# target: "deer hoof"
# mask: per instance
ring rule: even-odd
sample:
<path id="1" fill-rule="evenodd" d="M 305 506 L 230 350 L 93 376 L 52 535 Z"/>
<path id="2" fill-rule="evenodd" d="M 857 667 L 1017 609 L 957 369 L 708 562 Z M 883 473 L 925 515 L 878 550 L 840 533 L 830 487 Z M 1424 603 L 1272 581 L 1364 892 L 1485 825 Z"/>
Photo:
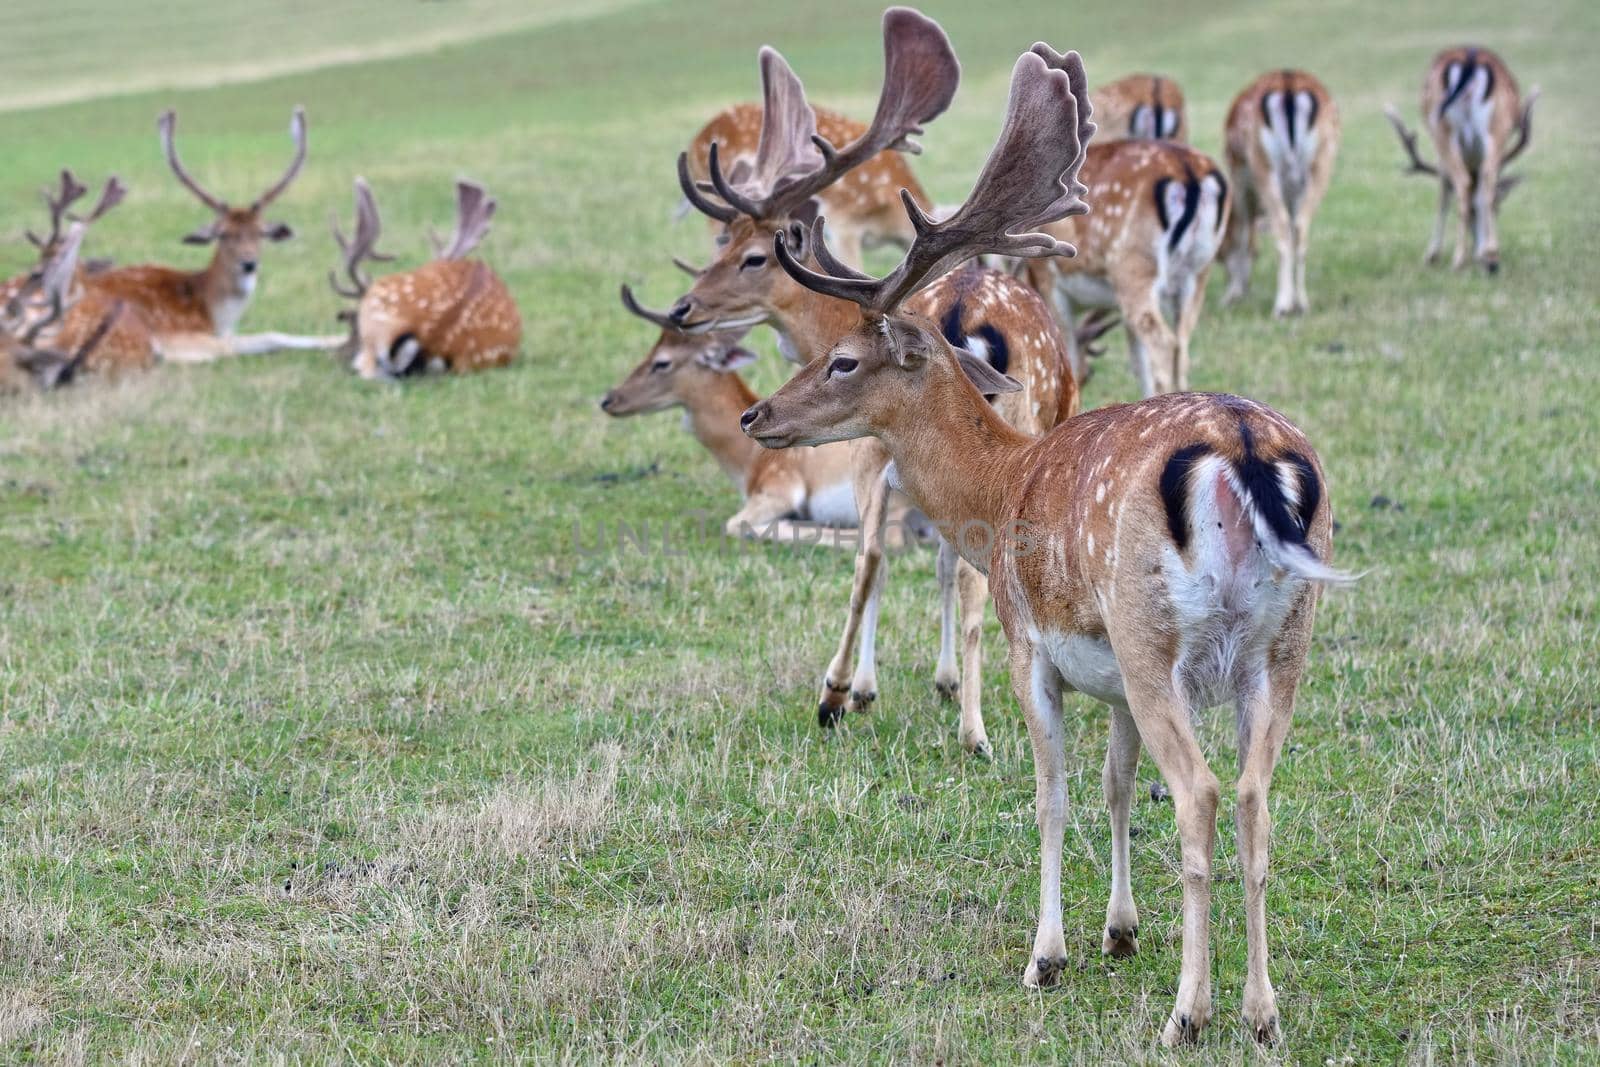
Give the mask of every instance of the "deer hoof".
<path id="1" fill-rule="evenodd" d="M 864 712 L 876 701 L 878 693 L 874 690 L 861 690 L 851 689 L 847 707 L 850 712 Z"/>
<path id="2" fill-rule="evenodd" d="M 1124 928 L 1110 925 L 1106 930 L 1102 946 L 1103 954 L 1114 957 L 1123 958 L 1134 956 L 1138 951 L 1137 926 Z"/>
<path id="3" fill-rule="evenodd" d="M 1066 956 L 1038 956 L 1031 961 L 1023 979 L 1023 986 L 1034 989 L 1048 988 L 1057 984 L 1067 965 Z"/>

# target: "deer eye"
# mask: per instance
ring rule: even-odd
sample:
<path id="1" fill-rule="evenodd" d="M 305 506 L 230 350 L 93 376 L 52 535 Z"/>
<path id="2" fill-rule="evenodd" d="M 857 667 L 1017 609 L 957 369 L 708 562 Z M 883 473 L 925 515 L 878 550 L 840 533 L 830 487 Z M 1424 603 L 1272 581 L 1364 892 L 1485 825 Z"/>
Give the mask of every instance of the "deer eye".
<path id="1" fill-rule="evenodd" d="M 859 365 L 859 360 L 848 357 L 837 357 L 831 361 L 828 370 L 828 377 L 841 376 L 847 376 L 855 371 Z"/>
<path id="2" fill-rule="evenodd" d="M 653 372 L 659 372 L 667 370 L 672 366 L 672 360 L 667 358 L 662 358 L 654 361 L 651 368 Z"/>
<path id="3" fill-rule="evenodd" d="M 745 257 L 740 269 L 756 269 L 765 265 L 767 261 L 767 256 L 763 254 L 752 254 Z"/>

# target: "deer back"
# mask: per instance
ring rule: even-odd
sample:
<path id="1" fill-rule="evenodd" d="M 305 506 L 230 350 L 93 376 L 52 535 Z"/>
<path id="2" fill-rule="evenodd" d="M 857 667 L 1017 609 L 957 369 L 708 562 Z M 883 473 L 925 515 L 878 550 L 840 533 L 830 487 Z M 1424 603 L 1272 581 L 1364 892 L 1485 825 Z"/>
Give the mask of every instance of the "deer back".
<path id="1" fill-rule="evenodd" d="M 501 278 L 482 261 L 471 259 L 435 260 L 413 270 L 387 275 L 374 280 L 360 302 L 357 325 L 361 337 L 388 338 L 389 344 L 406 335 L 414 337 L 428 358 L 442 360 L 452 371 L 463 372 L 510 363 L 521 343 L 522 325 L 517 305 Z"/>
<path id="2" fill-rule="evenodd" d="M 1459 110 L 1458 105 L 1469 108 L 1483 106 L 1489 110 L 1487 126 L 1491 137 L 1504 149 L 1517 125 L 1522 106 L 1520 89 L 1514 75 L 1501 57 L 1490 49 L 1474 46 L 1459 46 L 1439 52 L 1430 65 L 1421 90 L 1421 107 L 1425 123 L 1433 132 L 1436 142 L 1448 137 L 1443 119 L 1446 113 Z"/>

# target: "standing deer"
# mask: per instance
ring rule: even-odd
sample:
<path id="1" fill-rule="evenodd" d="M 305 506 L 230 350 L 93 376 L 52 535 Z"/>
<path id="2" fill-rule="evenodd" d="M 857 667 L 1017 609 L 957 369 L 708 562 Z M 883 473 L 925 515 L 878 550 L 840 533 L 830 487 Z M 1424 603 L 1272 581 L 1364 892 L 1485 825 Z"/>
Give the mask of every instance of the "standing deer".
<path id="1" fill-rule="evenodd" d="M 669 315 L 678 327 L 691 333 L 769 325 L 779 334 L 779 349 L 793 362 L 806 363 L 823 355 L 852 328 L 857 313 L 850 303 L 824 298 L 795 283 L 771 261 L 772 233 L 787 232 L 795 255 L 808 259 L 813 249 L 808 222 L 817 216 L 812 197 L 860 162 L 916 132 L 946 107 L 959 81 L 959 66 L 939 25 L 908 8 L 890 8 L 884 15 L 885 78 L 874 123 L 861 138 L 841 150 L 816 137 L 801 83 L 778 52 L 763 48 L 761 59 L 765 106 L 763 153 L 753 171 L 759 177 L 737 190 L 723 174 L 714 152 L 710 169 L 715 201 L 689 177 L 685 160 L 680 160 L 680 183 L 691 204 L 728 225 L 728 240 Z M 998 400 L 1003 416 L 1027 432 L 1039 432 L 1077 410 L 1078 394 L 1060 333 L 1047 306 L 1022 284 L 1003 273 L 971 266 L 951 272 L 918 296 L 917 307 L 935 321 L 954 344 L 979 354 L 1024 381 L 1026 392 Z M 876 700 L 875 633 L 885 574 L 883 532 L 891 487 L 887 454 L 872 441 L 856 445 L 855 495 L 862 522 L 849 614 L 836 651 L 825 672 L 817 713 L 821 725 L 833 726 L 847 710 L 862 711 Z M 958 684 L 940 671 L 939 692 L 960 695 L 962 743 L 974 754 L 990 753 L 981 713 L 980 637 L 986 590 L 979 574 L 957 560 L 948 545 L 941 548 L 941 575 L 952 575 L 960 591 L 964 655 Z M 822 161 L 818 167 L 802 152 L 815 143 Z M 827 263 L 843 266 L 830 250 Z M 853 676 L 849 666 L 860 644 Z"/>
<path id="2" fill-rule="evenodd" d="M 1423 161 L 1418 152 L 1415 133 L 1408 129 L 1392 104 L 1385 110 L 1408 156 L 1409 171 L 1439 178 L 1439 203 L 1435 226 L 1423 259 L 1431 265 L 1440 258 L 1452 197 L 1458 202 L 1459 226 L 1452 267 L 1459 270 L 1468 263 L 1469 249 L 1491 275 L 1499 269 L 1498 207 L 1521 178 L 1505 175 L 1505 168 L 1526 149 L 1531 131 L 1531 116 L 1540 91 L 1537 86 L 1521 98 L 1517 82 L 1502 59 L 1490 49 L 1466 46 L 1448 49 L 1435 56 L 1422 87 L 1421 110 L 1439 159 L 1438 166 Z"/>
<path id="3" fill-rule="evenodd" d="M 1320 80 L 1305 71 L 1287 69 L 1261 75 L 1235 97 L 1225 121 L 1225 156 L 1234 187 L 1233 207 L 1221 255 L 1229 279 L 1224 304 L 1235 304 L 1247 294 L 1255 251 L 1256 231 L 1264 216 L 1278 253 L 1278 279 L 1273 313 L 1279 317 L 1310 310 L 1304 277 L 1311 222 L 1329 183 L 1342 132 L 1337 105 Z"/>
<path id="4" fill-rule="evenodd" d="M 62 306 L 59 322 L 51 324 L 54 351 L 77 353 L 77 357 L 65 365 L 46 361 L 52 368 L 48 386 L 62 385 L 86 373 L 113 377 L 125 372 L 151 368 L 158 361 L 154 341 L 140 314 L 123 300 L 86 282 L 102 272 L 82 265 L 74 253 L 69 298 Z M 68 169 L 60 172 L 59 189 L 42 191 L 51 226 L 44 237 L 29 231 L 28 238 L 40 251 L 40 268 L 0 284 L 0 302 L 7 301 L 40 276 L 44 264 L 55 261 L 59 247 L 75 227 L 84 230 L 124 200 L 126 188 L 116 176 L 108 180 L 97 203 L 87 216 L 73 216 L 68 210 L 89 192 Z"/>
<path id="5" fill-rule="evenodd" d="M 1188 140 L 1184 98 L 1181 88 L 1171 78 L 1149 74 L 1132 74 L 1103 85 L 1092 91 L 1090 98 L 1093 112 L 1096 116 L 1099 142 L 1122 139 L 1158 139 L 1184 143 Z"/>
<path id="6" fill-rule="evenodd" d="M 510 364 L 521 343 L 522 323 L 516 303 L 501 278 L 484 261 L 467 258 L 486 235 L 497 205 L 479 184 L 458 180 L 456 229 L 449 243 L 435 248 L 435 259 L 415 269 L 372 279 L 362 270 L 362 262 L 390 260 L 374 248 L 380 232 L 379 212 L 365 179 L 355 181 L 356 225 L 353 237 L 348 240 L 333 226 L 349 285 L 342 285 L 336 273 L 330 272 L 330 283 L 337 294 L 357 301 L 357 307 L 340 315 L 352 328 L 343 352 L 352 356 L 352 368 L 364 379 L 390 379 L 426 372 L 464 373 Z"/>
<path id="7" fill-rule="evenodd" d="M 1083 172 L 1095 213 L 1053 222 L 1041 228 L 1079 251 L 1073 259 L 1032 259 L 1024 268 L 1029 281 L 1042 294 L 1054 297 L 1072 352 L 1072 365 L 1081 382 L 1087 374 L 1087 352 L 1076 325 L 1078 309 L 1118 309 L 1126 326 L 1133 370 L 1145 396 L 1187 388 L 1190 340 L 1204 304 L 1207 275 L 1222 240 L 1229 209 L 1229 186 L 1219 166 L 1210 158 L 1183 145 L 1153 140 L 1100 141 L 1088 146 Z"/>
<path id="8" fill-rule="evenodd" d="M 181 165 L 174 145 L 175 113 L 169 110 L 161 116 L 157 125 L 167 162 L 180 184 L 214 213 L 213 222 L 183 238 L 185 244 L 217 246 L 208 265 L 198 272 L 156 265 L 141 265 L 107 270 L 93 275 L 86 284 L 109 299 L 123 301 L 143 322 L 161 359 L 172 362 L 208 362 L 223 356 L 257 354 L 284 349 L 323 349 L 338 344 L 339 338 L 293 335 L 274 332 L 235 336 L 234 331 L 256 289 L 261 242 L 280 242 L 293 236 L 287 224 L 265 222 L 264 211 L 283 193 L 302 168 L 308 151 L 304 109 L 296 108 L 290 124 L 296 152 L 284 175 L 247 207 L 235 207 L 207 192 Z"/>
<path id="9" fill-rule="evenodd" d="M 1082 61 L 1038 43 L 1016 62 L 1003 132 L 963 207 L 940 223 L 913 212 L 918 237 L 897 268 L 882 280 L 839 267 L 820 247 L 822 225 L 812 227 L 814 270 L 794 254 L 787 231 L 774 237 L 774 258 L 799 284 L 857 307 L 857 327 L 740 419 L 747 435 L 775 449 L 872 436 L 891 454 L 898 484 L 934 521 L 983 530 L 987 536 L 956 539 L 964 560 L 989 574 L 1033 748 L 1041 845 L 1040 921 L 1023 980 L 1028 987 L 1052 985 L 1069 965 L 1061 911 L 1061 863 L 1067 803 L 1062 693 L 1070 689 L 1093 696 L 1111 709 L 1110 742 L 1103 778 L 1112 832 L 1112 883 L 1102 950 L 1120 956 L 1136 952 L 1138 921 L 1130 883 L 1129 814 L 1140 746 L 1149 749 L 1173 795 L 1182 858 L 1183 948 L 1176 1002 L 1162 1034 L 1167 1043 L 1195 1040 L 1210 1016 L 1210 893 L 1219 784 L 1195 738 L 1193 715 L 1218 703 L 1234 703 L 1239 746 L 1238 839 L 1244 878 L 1248 973 L 1243 1000 L 1245 1024 L 1262 1041 L 1275 1037 L 1279 1017 L 1267 967 L 1265 892 L 1269 839 L 1268 786 L 1289 725 L 1321 586 L 1347 579 L 1329 566 L 1332 521 L 1325 480 L 1310 441 L 1282 415 L 1241 397 L 1176 393 L 1069 418 L 1040 440 L 1019 432 L 996 414 L 984 396 L 1018 387 L 986 362 L 950 345 L 934 322 L 910 310 L 906 301 L 951 261 L 985 253 L 1032 257 L 1073 253 L 1040 225 L 1088 210 L 1077 177 L 1093 127 L 1079 112 Z"/>
<path id="10" fill-rule="evenodd" d="M 64 231 L 55 226 L 49 240 L 36 242 L 40 248 L 40 261 L 32 271 L 8 282 L 0 292 L 0 394 L 16 393 L 31 387 L 46 390 L 71 382 L 109 330 L 114 318 L 106 316 L 79 341 L 66 337 L 62 328 L 62 320 L 82 291 L 78 284 L 78 256 L 87 221 L 74 219 Z M 117 186 L 114 178 L 107 186 L 107 200 Z"/>
<path id="11" fill-rule="evenodd" d="M 830 221 L 830 236 L 841 258 L 852 264 L 860 263 L 863 248 L 889 244 L 906 247 L 914 237 L 899 203 L 899 189 L 907 189 L 924 209 L 933 206 L 901 153 L 890 148 L 856 167 L 836 183 L 819 191 L 816 198 Z M 717 143 L 721 161 L 731 175 L 736 168 L 752 166 L 758 151 L 763 111 L 763 105 L 746 101 L 723 110 L 701 129 L 689 146 L 689 176 L 697 182 L 709 181 L 709 155 L 711 144 Z M 866 131 L 866 125 L 826 108 L 814 108 L 817 133 L 833 145 L 847 144 L 860 138 Z"/>

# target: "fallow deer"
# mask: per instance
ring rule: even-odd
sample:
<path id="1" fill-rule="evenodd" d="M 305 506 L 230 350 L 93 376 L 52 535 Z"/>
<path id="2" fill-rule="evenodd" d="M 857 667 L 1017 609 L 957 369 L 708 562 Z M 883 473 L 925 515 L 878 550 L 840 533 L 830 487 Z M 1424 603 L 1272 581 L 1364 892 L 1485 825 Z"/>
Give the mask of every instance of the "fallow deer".
<path id="1" fill-rule="evenodd" d="M 1140 745 L 1150 750 L 1173 796 L 1182 855 L 1183 949 L 1176 1003 L 1162 1035 L 1168 1043 L 1194 1039 L 1210 1016 L 1210 892 L 1219 784 L 1195 738 L 1193 714 L 1221 702 L 1235 703 L 1241 769 L 1237 813 L 1246 910 L 1248 976 L 1243 999 L 1245 1022 L 1259 1039 L 1274 1037 L 1279 1017 L 1267 967 L 1265 892 L 1269 839 L 1268 786 L 1289 725 L 1321 586 L 1346 579 L 1329 565 L 1332 520 L 1325 480 L 1310 441 L 1282 415 L 1247 399 L 1211 394 L 1174 394 L 1098 409 L 1067 420 L 1041 439 L 1023 434 L 997 415 L 984 396 L 1019 387 L 986 362 L 950 345 L 935 322 L 910 310 L 906 301 L 951 261 L 979 254 L 1072 255 L 1042 224 L 1089 210 L 1077 179 L 1094 126 L 1080 113 L 1082 61 L 1038 43 L 1016 63 L 1003 131 L 964 206 L 940 223 L 910 209 L 919 236 L 898 267 L 882 281 L 838 266 L 823 250 L 820 222 L 810 233 L 812 268 L 795 255 L 787 231 L 775 235 L 774 256 L 804 286 L 857 307 L 855 330 L 740 419 L 746 432 L 766 447 L 780 448 L 870 437 L 890 451 L 898 483 L 931 519 L 984 534 L 955 540 L 966 561 L 989 574 L 1033 748 L 1041 848 L 1040 920 L 1023 983 L 1041 987 L 1058 981 L 1069 962 L 1061 915 L 1061 865 L 1067 801 L 1062 692 L 1072 688 L 1110 705 L 1111 737 L 1103 778 L 1112 831 L 1112 885 L 1102 949 L 1111 955 L 1135 952 L 1138 919 L 1130 888 L 1129 813 Z"/>
<path id="2" fill-rule="evenodd" d="M 908 189 L 921 207 L 931 208 L 930 201 L 901 152 L 887 148 L 815 195 L 830 221 L 830 238 L 842 260 L 854 264 L 861 262 L 862 249 L 888 244 L 906 247 L 914 237 L 900 207 L 899 189 Z M 739 166 L 752 166 L 758 151 L 763 109 L 760 103 L 745 102 L 733 106 L 716 115 L 695 137 L 689 148 L 689 175 L 697 182 L 708 182 L 710 144 L 717 143 L 721 161 L 730 174 Z M 814 108 L 817 133 L 833 145 L 847 144 L 860 138 L 868 129 L 864 124 L 826 108 Z"/>
<path id="3" fill-rule="evenodd" d="M 1184 143 L 1188 140 L 1184 96 L 1178 84 L 1170 78 L 1151 74 L 1132 74 L 1103 85 L 1092 91 L 1090 98 L 1093 112 L 1097 117 L 1099 143 L 1121 139 L 1158 139 Z"/>
<path id="4" fill-rule="evenodd" d="M 140 314 L 121 299 L 82 282 L 102 272 L 86 267 L 74 254 L 70 296 L 51 332 L 54 351 L 79 354 L 67 364 L 52 364 L 48 386 L 62 385 L 85 374 L 113 377 L 125 372 L 149 369 L 158 361 L 153 339 Z M 27 238 L 40 250 L 40 265 L 54 260 L 59 245 L 75 227 L 86 228 L 119 204 L 126 195 L 126 188 L 116 176 L 108 179 L 97 203 L 87 216 L 73 216 L 69 209 L 89 192 L 68 169 L 61 171 L 58 190 L 45 189 L 42 195 L 49 213 L 50 228 L 43 237 L 30 231 Z M 18 276 L 0 286 L 0 303 L 10 299 L 31 281 L 36 283 L 43 266 L 31 273 Z"/>
<path id="5" fill-rule="evenodd" d="M 106 298 L 125 303 L 149 331 L 159 358 L 169 362 L 208 362 L 224 356 L 257 354 L 284 349 L 324 349 L 337 344 L 341 338 L 272 333 L 233 334 L 256 289 L 262 241 L 283 241 L 293 236 L 289 225 L 265 221 L 264 212 L 284 192 L 300 171 L 308 154 L 304 109 L 295 109 L 290 123 L 295 153 L 284 175 L 246 207 L 236 207 L 204 190 L 180 163 L 174 143 L 175 113 L 169 110 L 158 119 L 158 130 L 167 162 L 180 184 L 215 214 L 212 222 L 182 239 L 188 244 L 217 246 L 208 265 L 198 272 L 157 265 L 142 265 L 106 270 L 86 278 L 87 287 Z"/>
<path id="6" fill-rule="evenodd" d="M 1441 253 L 1452 197 L 1457 201 L 1459 225 L 1452 267 L 1461 270 L 1473 254 L 1489 273 L 1497 273 L 1500 263 L 1497 224 L 1499 206 L 1521 178 L 1505 174 L 1505 168 L 1527 148 L 1531 130 L 1531 116 L 1540 91 L 1536 85 L 1525 98 L 1520 95 L 1517 81 L 1499 55 L 1486 48 L 1463 46 L 1439 52 L 1430 66 L 1422 88 L 1421 111 L 1438 155 L 1438 166 L 1423 161 L 1418 152 L 1415 133 L 1409 130 L 1392 104 L 1385 110 L 1409 158 L 1409 172 L 1430 175 L 1439 179 L 1439 202 L 1435 226 L 1423 259 L 1436 264 Z"/>
<path id="7" fill-rule="evenodd" d="M 80 294 L 78 256 L 87 220 L 73 220 L 64 231 L 57 226 L 48 241 L 39 241 L 40 261 L 33 270 L 6 283 L 0 294 L 0 394 L 12 394 L 32 388 L 47 390 L 67 383 L 75 377 L 112 325 L 113 316 L 105 316 L 83 338 L 74 340 L 63 335 L 62 324 L 65 315 Z M 109 199 L 115 180 L 106 186 Z"/>
<path id="8" fill-rule="evenodd" d="M 356 307 L 340 315 L 352 328 L 344 350 L 352 356 L 352 368 L 364 379 L 389 379 L 426 372 L 464 373 L 507 365 L 515 356 L 521 343 L 522 325 L 517 305 L 501 278 L 483 261 L 467 258 L 486 235 L 497 204 L 479 184 L 458 180 L 456 228 L 449 243 L 436 247 L 434 259 L 418 268 L 373 279 L 361 268 L 364 260 L 385 261 L 391 258 L 375 251 L 381 223 L 372 193 L 364 179 L 355 181 L 356 228 L 348 240 L 333 226 L 349 285 L 342 285 L 336 273 L 330 273 L 330 283 L 337 294 L 357 301 Z"/>
<path id="9" fill-rule="evenodd" d="M 785 231 L 795 255 L 808 259 L 813 247 L 807 220 L 817 217 L 813 196 L 858 162 L 916 132 L 946 107 L 959 80 L 959 66 L 939 25 L 908 8 L 890 8 L 883 17 L 887 75 L 871 129 L 847 148 L 837 149 L 816 136 L 801 83 L 778 52 L 763 48 L 761 63 L 765 100 L 764 155 L 754 170 L 760 179 L 737 190 L 722 173 L 714 153 L 710 169 L 715 201 L 691 179 L 682 160 L 679 179 L 686 196 L 704 212 L 727 223 L 729 240 L 670 313 L 673 323 L 690 333 L 769 325 L 778 333 L 780 351 L 802 364 L 824 355 L 857 319 L 853 305 L 819 296 L 794 282 L 771 261 L 772 233 Z M 917 309 L 939 323 L 952 343 L 978 353 L 1025 382 L 1024 394 L 998 400 L 1001 415 L 1025 432 L 1041 432 L 1077 410 L 1078 393 L 1063 341 L 1048 307 L 1021 283 L 1003 273 L 971 265 L 951 272 L 917 297 Z M 849 612 L 839 645 L 824 675 L 817 716 L 824 727 L 834 725 L 846 710 L 864 710 L 876 698 L 875 629 L 884 578 L 883 531 L 890 490 L 887 454 L 872 441 L 857 445 L 855 491 L 862 527 Z M 955 574 L 962 600 L 961 739 L 970 752 L 989 754 L 980 700 L 980 635 L 986 590 L 978 573 L 952 560 L 945 549 L 946 571 Z M 820 147 L 821 166 L 810 163 L 802 151 L 809 142 Z M 853 677 L 848 670 L 859 639 L 860 651 Z M 839 263 L 832 251 L 824 265 Z"/>
<path id="10" fill-rule="evenodd" d="M 1235 304 L 1247 294 L 1255 251 L 1256 231 L 1263 218 L 1270 229 L 1278 255 L 1278 277 L 1273 313 L 1279 317 L 1309 311 L 1305 272 L 1311 221 L 1327 189 L 1342 134 L 1338 106 L 1321 81 L 1305 71 L 1284 69 L 1263 74 L 1236 96 L 1227 115 L 1224 133 L 1225 157 L 1233 183 L 1233 207 L 1220 255 L 1229 278 L 1224 304 Z"/>
<path id="11" fill-rule="evenodd" d="M 1039 293 L 1053 296 L 1072 349 L 1072 364 L 1081 381 L 1087 374 L 1087 362 L 1076 319 L 1079 308 L 1119 310 L 1127 332 L 1133 369 L 1144 396 L 1187 388 L 1190 340 L 1204 304 L 1207 276 L 1223 237 L 1230 204 L 1229 184 L 1216 162 L 1187 146 L 1155 140 L 1098 141 L 1088 146 L 1083 172 L 1095 213 L 1054 222 L 1041 228 L 1079 251 L 1074 259 L 1031 259 L 1023 269 Z"/>

